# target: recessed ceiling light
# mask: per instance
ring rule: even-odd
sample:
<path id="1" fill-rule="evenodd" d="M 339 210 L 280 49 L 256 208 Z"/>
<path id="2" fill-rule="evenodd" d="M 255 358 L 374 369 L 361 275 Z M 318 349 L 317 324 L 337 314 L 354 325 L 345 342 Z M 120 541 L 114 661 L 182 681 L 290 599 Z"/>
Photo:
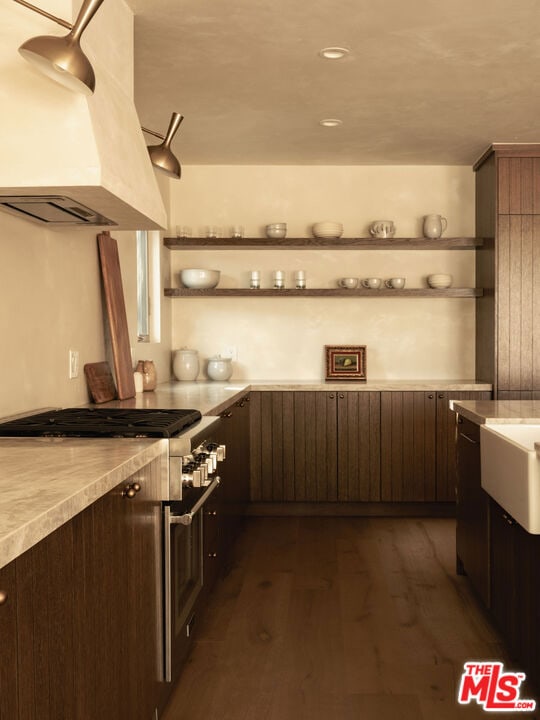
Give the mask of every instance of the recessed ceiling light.
<path id="1" fill-rule="evenodd" d="M 335 47 L 328 47 L 324 48 L 319 51 L 319 55 L 325 59 L 334 60 L 340 59 L 347 55 L 351 51 L 347 48 L 334 46 Z"/>
<path id="2" fill-rule="evenodd" d="M 323 119 L 319 121 L 320 125 L 324 126 L 325 127 L 336 127 L 342 124 L 343 121 L 339 119 L 333 118 L 326 118 L 328 119 Z"/>

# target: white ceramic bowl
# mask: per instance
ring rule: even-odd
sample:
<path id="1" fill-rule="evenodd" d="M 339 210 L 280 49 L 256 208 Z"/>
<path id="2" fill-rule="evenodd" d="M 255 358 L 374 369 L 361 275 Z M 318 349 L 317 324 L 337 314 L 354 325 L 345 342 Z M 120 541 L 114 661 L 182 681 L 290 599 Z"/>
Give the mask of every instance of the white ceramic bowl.
<path id="1" fill-rule="evenodd" d="M 451 287 L 453 280 L 453 276 L 450 274 L 430 274 L 427 278 L 428 285 L 433 288 L 438 289 L 443 289 Z"/>
<path id="2" fill-rule="evenodd" d="M 220 270 L 213 270 L 193 268 L 189 268 L 180 270 L 180 278 L 181 282 L 186 288 L 195 289 L 206 289 L 215 288 L 218 284 L 220 277 Z"/>
<path id="3" fill-rule="evenodd" d="M 312 232 L 315 237 L 324 238 L 336 238 L 341 237 L 343 230 L 343 226 L 341 223 L 326 221 L 313 224 L 312 228 Z"/>

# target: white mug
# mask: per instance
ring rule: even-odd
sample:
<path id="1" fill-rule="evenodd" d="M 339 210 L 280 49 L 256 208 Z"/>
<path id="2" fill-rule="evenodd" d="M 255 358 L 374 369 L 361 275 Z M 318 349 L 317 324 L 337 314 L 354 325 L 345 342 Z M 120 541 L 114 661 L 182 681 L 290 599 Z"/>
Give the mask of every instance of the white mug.
<path id="1" fill-rule="evenodd" d="M 379 289 L 381 285 L 382 282 L 380 278 L 373 277 L 371 278 L 367 278 L 363 280 L 362 281 L 362 285 L 367 288 L 372 289 Z"/>
<path id="2" fill-rule="evenodd" d="M 353 289 L 357 287 L 359 282 L 359 279 L 355 277 L 343 277 L 338 280 L 338 283 L 341 287 L 349 289 Z"/>
<path id="3" fill-rule="evenodd" d="M 385 281 L 385 285 L 387 288 L 400 289 L 404 289 L 406 280 L 402 277 L 397 277 L 395 278 L 390 278 Z"/>
<path id="4" fill-rule="evenodd" d="M 424 216 L 423 231 L 424 237 L 435 239 L 441 237 L 442 233 L 447 229 L 447 220 L 440 215 L 434 214 Z"/>
<path id="5" fill-rule="evenodd" d="M 377 238 L 386 238 L 393 237 L 395 231 L 395 227 L 393 221 L 378 220 L 372 223 L 370 227 L 370 231 L 371 235 Z"/>

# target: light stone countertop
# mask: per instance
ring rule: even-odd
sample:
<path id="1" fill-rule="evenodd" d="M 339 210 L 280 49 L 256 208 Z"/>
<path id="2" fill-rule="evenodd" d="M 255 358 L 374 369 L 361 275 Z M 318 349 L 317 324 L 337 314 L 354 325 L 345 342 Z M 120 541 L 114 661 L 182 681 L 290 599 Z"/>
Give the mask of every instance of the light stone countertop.
<path id="1" fill-rule="evenodd" d="M 20 438 L 0 438 L 0 567 L 6 565 L 151 461 L 160 456 L 167 462 L 167 441 L 156 439 Z"/>
<path id="2" fill-rule="evenodd" d="M 162 455 L 166 463 L 167 441 L 153 439 L 0 438 L 0 568 L 38 542 L 157 456 Z M 367 382 L 330 383 L 318 380 L 259 380 L 222 382 L 203 381 L 187 383 L 173 381 L 160 384 L 153 392 L 140 393 L 132 399 L 107 403 L 100 407 L 153 408 L 196 408 L 204 415 L 217 415 L 250 391 L 422 391 L 441 390 L 454 391 L 491 390 L 491 386 L 468 380 L 371 380 Z"/>
<path id="3" fill-rule="evenodd" d="M 452 403 L 455 410 L 468 419 L 477 424 L 540 424 L 540 400 L 499 400 L 489 401 L 457 400 Z"/>
<path id="4" fill-rule="evenodd" d="M 181 382 L 173 381 L 159 384 L 155 391 L 136 394 L 135 398 L 107 403 L 104 407 L 145 408 L 190 408 L 199 409 L 203 415 L 217 415 L 249 391 L 410 391 L 491 391 L 492 385 L 465 379 L 449 380 L 375 380 L 364 382 L 326 382 L 319 380 L 253 380 L 222 382 L 203 381 L 191 382 Z"/>

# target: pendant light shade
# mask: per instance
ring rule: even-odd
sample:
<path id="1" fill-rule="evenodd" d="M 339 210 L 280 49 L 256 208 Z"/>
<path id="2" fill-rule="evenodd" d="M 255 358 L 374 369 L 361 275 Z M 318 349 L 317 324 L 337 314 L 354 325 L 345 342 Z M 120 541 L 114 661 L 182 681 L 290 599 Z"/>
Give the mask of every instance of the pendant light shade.
<path id="1" fill-rule="evenodd" d="M 158 145 L 149 146 L 148 149 L 151 161 L 155 168 L 172 178 L 180 179 L 181 175 L 181 167 L 179 161 L 170 149 L 170 145 L 184 117 L 178 113 L 173 112 L 166 136 L 164 137 L 143 127 L 144 131 L 163 139 L 162 143 Z"/>
<path id="2" fill-rule="evenodd" d="M 71 90 L 89 95 L 95 91 L 95 77 L 92 65 L 80 47 L 80 37 L 104 0 L 84 0 L 75 23 L 67 35 L 63 37 L 53 36 L 37 36 L 25 42 L 19 49 L 20 54 L 39 69 L 43 73 Z M 27 3 L 20 3 L 48 17 L 52 17 Z M 65 22 L 58 21 L 65 26 Z"/>

